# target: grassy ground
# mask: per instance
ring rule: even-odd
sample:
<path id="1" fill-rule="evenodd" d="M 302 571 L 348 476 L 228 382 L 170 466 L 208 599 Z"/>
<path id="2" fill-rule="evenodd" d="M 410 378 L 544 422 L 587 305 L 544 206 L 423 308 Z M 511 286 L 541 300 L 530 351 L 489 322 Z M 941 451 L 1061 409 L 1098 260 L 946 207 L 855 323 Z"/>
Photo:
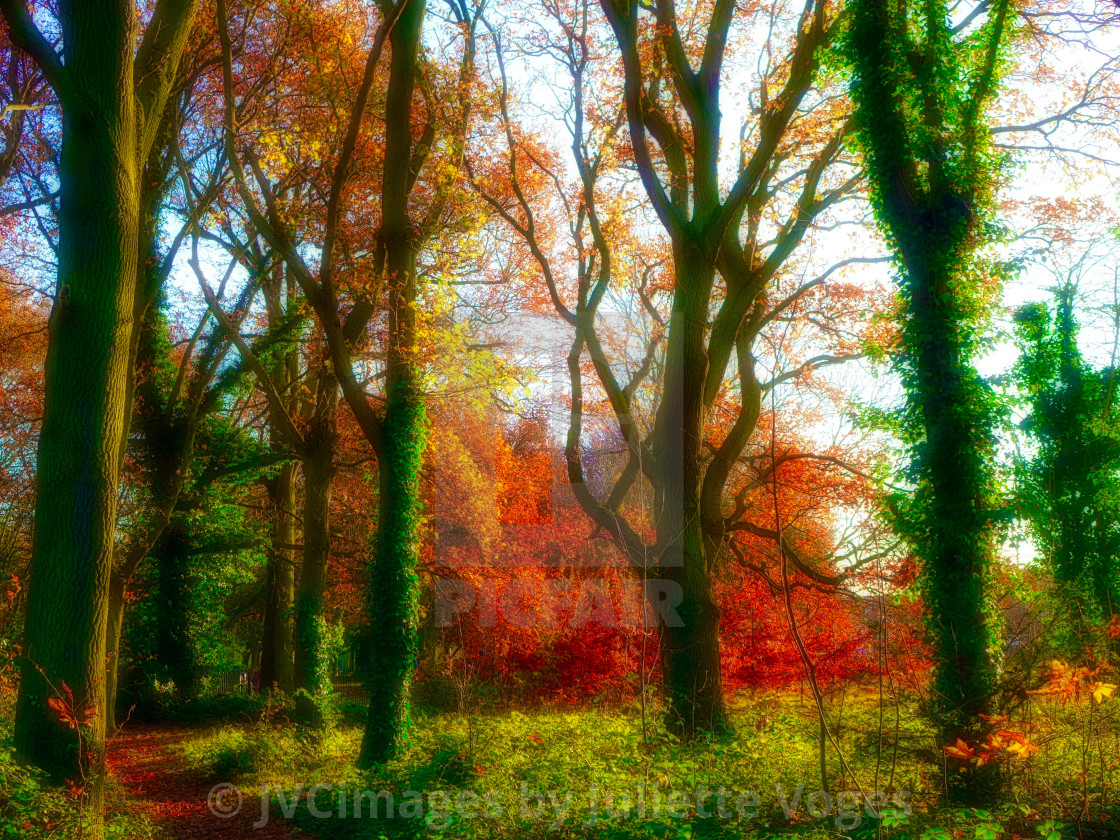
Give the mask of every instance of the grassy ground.
<path id="1" fill-rule="evenodd" d="M 411 739 L 399 759 L 376 771 L 362 774 L 351 766 L 361 737 L 358 725 L 343 725 L 329 732 L 271 723 L 225 725 L 187 739 L 181 747 L 187 763 L 217 782 L 236 784 L 259 817 L 263 789 L 270 821 L 284 820 L 320 836 L 364 839 L 424 836 L 499 838 L 765 838 L 779 834 L 809 837 L 945 838 L 1120 837 L 1115 792 L 1120 786 L 1120 741 L 1114 720 L 1099 713 L 1087 722 L 1087 707 L 1035 701 L 1017 724 L 1029 730 L 1039 752 L 1003 763 L 1009 792 L 1004 802 L 988 810 L 938 808 L 945 770 L 932 736 L 913 706 L 904 707 L 885 707 L 882 722 L 874 695 L 851 693 L 830 698 L 832 730 L 845 762 L 830 748 L 827 762 L 828 796 L 821 781 L 817 719 L 810 705 L 796 694 L 754 696 L 734 704 L 737 738 L 727 743 L 682 745 L 662 730 L 652 709 L 644 731 L 639 709 L 538 710 L 531 712 L 417 714 Z M 861 790 L 871 797 L 871 806 L 856 793 Z"/>

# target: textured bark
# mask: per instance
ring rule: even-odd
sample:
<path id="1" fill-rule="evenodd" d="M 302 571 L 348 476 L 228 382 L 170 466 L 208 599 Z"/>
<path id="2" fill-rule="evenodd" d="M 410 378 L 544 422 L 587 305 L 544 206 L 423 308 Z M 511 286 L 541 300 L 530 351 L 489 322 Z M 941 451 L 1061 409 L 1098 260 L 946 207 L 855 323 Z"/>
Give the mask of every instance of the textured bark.
<path id="1" fill-rule="evenodd" d="M 303 518 L 303 559 L 295 606 L 296 671 L 295 686 L 316 693 L 329 689 L 330 667 L 324 656 L 322 632 L 323 604 L 330 558 L 330 503 L 334 469 L 333 462 L 336 434 L 333 427 L 338 399 L 336 381 L 324 372 L 320 382 L 320 392 L 328 401 L 324 416 L 312 425 L 305 437 L 306 445 L 303 457 L 304 493 Z"/>
<path id="2" fill-rule="evenodd" d="M 23 669 L 15 727 L 16 750 L 57 778 L 77 778 L 80 760 L 76 732 L 60 724 L 45 702 L 66 683 L 80 706 L 99 710 L 82 746 L 91 753 L 88 813 L 101 814 L 106 635 L 117 489 L 128 382 L 130 344 L 135 311 L 140 169 L 152 143 L 154 115 L 161 115 L 194 9 L 192 0 L 161 1 L 154 11 L 152 26 L 137 52 L 138 20 L 133 2 L 62 2 L 58 11 L 66 53 L 66 67 L 35 27 L 22 0 L 0 2 L 14 40 L 36 60 L 61 101 L 63 140 L 59 164 L 60 202 L 57 292 L 49 323 L 43 419 L 37 463 L 38 493 L 27 612 L 26 655 L 31 665 Z"/>
<path id="3" fill-rule="evenodd" d="M 61 187 L 58 286 L 49 326 L 43 423 L 38 454 L 36 522 L 27 616 L 26 657 L 43 671 L 53 688 L 32 669 L 25 669 L 18 703 L 15 736 L 18 750 L 57 778 L 77 773 L 77 742 L 46 708 L 46 700 L 67 684 L 82 707 L 102 707 L 100 686 L 104 677 L 108 589 L 116 511 L 116 492 L 134 289 L 138 200 L 134 143 L 135 116 L 130 84 L 135 21 L 124 9 L 102 10 L 95 21 L 75 11 L 71 26 L 75 35 L 67 66 L 90 99 L 105 105 L 76 107 L 64 111 L 60 173 Z M 104 741 L 94 734 L 91 745 L 97 753 Z"/>
<path id="4" fill-rule="evenodd" d="M 119 677 L 119 657 L 121 634 L 124 616 L 126 585 L 122 579 L 115 575 L 111 578 L 106 626 L 106 644 L 108 660 L 105 681 L 105 734 L 108 739 L 117 728 L 117 717 L 115 707 Z"/>

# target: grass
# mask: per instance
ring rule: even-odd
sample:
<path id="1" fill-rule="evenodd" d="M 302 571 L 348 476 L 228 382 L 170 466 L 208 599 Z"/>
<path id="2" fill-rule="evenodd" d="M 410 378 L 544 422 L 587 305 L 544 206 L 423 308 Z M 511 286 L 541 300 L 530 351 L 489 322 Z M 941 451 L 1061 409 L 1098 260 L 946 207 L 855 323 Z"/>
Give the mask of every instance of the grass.
<path id="1" fill-rule="evenodd" d="M 738 700 L 732 712 L 739 736 L 725 743 L 682 744 L 665 732 L 651 713 L 645 738 L 637 708 L 551 709 L 474 714 L 420 713 L 399 758 L 367 774 L 354 769 L 361 729 L 350 724 L 328 733 L 264 723 L 251 727 L 227 725 L 183 744 L 188 761 L 217 780 L 235 782 L 252 798 L 266 785 L 274 819 L 292 818 L 299 827 L 323 836 L 366 840 L 434 835 L 461 838 L 761 838 L 790 834 L 807 838 L 872 837 L 890 840 L 1039 837 L 1049 840 L 1120 836 L 1113 790 L 1120 788 L 1116 723 L 1098 713 L 1094 726 L 1095 745 L 1087 742 L 1082 707 L 1032 702 L 1040 752 L 1010 764 L 1010 795 L 992 810 L 939 808 L 944 769 L 931 734 L 913 705 L 902 706 L 897 734 L 891 706 L 881 735 L 875 696 L 850 692 L 841 705 L 834 697 L 832 727 L 853 780 L 830 750 L 828 764 L 831 798 L 821 792 L 817 720 L 810 706 L 795 694 L 753 696 Z M 861 807 L 859 790 L 885 792 L 877 807 Z M 1087 799 L 1089 819 L 1074 819 Z M 1087 758 L 1090 772 L 1080 780 Z"/>
<path id="2" fill-rule="evenodd" d="M 649 711 L 645 733 L 637 707 L 574 707 L 474 713 L 419 711 L 398 759 L 367 773 L 352 766 L 362 737 L 357 708 L 329 716 L 341 722 L 326 730 L 294 722 L 287 701 L 263 702 L 256 720 L 185 729 L 180 749 L 188 766 L 213 781 L 237 784 L 255 814 L 262 788 L 270 802 L 272 820 L 285 820 L 314 836 L 352 840 L 434 837 L 515 840 L 528 837 L 687 840 L 694 838 L 875 838 L 879 840 L 1073 840 L 1120 837 L 1120 727 L 1113 712 L 1120 700 L 1097 706 L 1087 699 L 1032 698 L 1006 726 L 1026 730 L 1039 751 L 1006 764 L 1008 796 L 990 809 L 948 809 L 941 806 L 944 767 L 931 732 L 913 701 L 900 704 L 896 731 L 894 705 L 884 708 L 883 728 L 875 693 L 851 690 L 830 697 L 830 729 L 845 759 L 843 767 L 830 747 L 827 764 L 830 798 L 821 791 L 817 719 L 808 699 L 794 693 L 743 695 L 731 705 L 738 736 L 725 742 L 683 744 L 663 730 L 655 709 Z M 0 714 L 0 840 L 69 840 L 75 836 L 73 799 L 12 759 L 9 717 Z M 116 840 L 148 840 L 160 834 L 119 786 L 109 783 L 107 836 Z M 853 792 L 881 790 L 885 798 L 870 808 Z"/>

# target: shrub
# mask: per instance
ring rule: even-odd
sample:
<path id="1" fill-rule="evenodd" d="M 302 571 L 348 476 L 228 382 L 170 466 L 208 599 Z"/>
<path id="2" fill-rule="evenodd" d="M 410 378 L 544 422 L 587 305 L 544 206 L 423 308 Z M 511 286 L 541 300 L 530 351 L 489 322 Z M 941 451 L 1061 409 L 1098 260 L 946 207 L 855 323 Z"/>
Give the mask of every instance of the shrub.
<path id="1" fill-rule="evenodd" d="M 338 720 L 335 705 L 328 695 L 321 695 L 313 694 L 301 688 L 292 697 L 292 721 L 300 726 L 315 730 L 323 730 L 332 728 Z"/>

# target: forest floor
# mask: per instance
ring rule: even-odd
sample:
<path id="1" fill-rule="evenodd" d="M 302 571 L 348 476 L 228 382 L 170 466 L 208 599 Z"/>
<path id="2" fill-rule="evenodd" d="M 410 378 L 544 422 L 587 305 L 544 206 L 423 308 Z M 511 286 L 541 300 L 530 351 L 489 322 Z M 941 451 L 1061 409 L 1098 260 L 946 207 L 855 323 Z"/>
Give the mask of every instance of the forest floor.
<path id="1" fill-rule="evenodd" d="M 1022 725 L 1039 743 L 1037 752 L 1007 762 L 1008 794 L 989 809 L 944 807 L 939 793 L 943 772 L 926 724 L 911 704 L 881 717 L 875 696 L 854 694 L 837 702 L 827 760 L 832 796 L 822 791 L 817 720 L 811 704 L 794 693 L 739 698 L 731 711 L 739 735 L 730 741 L 681 743 L 666 733 L 654 709 L 644 724 L 639 710 L 629 707 L 507 709 L 464 713 L 420 711 L 397 759 L 365 772 L 353 766 L 363 730 L 351 714 L 324 729 L 298 724 L 275 714 L 230 714 L 224 722 L 128 723 L 110 746 L 107 840 L 293 840 L 316 837 L 333 840 L 418 840 L 422 838 L 592 840 L 759 840 L 795 835 L 801 840 L 999 840 L 1022 838 L 1113 840 L 1120 837 L 1120 721 L 1083 702 L 1083 709 L 1046 700 L 1033 702 Z M 47 791 L 0 750 L 0 840 L 75 840 L 65 814 L 74 804 L 64 791 Z M 858 789 L 885 791 L 877 813 L 855 796 Z M 262 819 L 262 789 L 267 796 L 267 819 Z M 1077 808 L 1087 806 L 1088 818 L 1077 819 Z"/>
<path id="2" fill-rule="evenodd" d="M 181 749 L 183 744 L 200 736 L 204 730 L 176 725 L 148 725 L 131 723 L 124 727 L 112 744 L 108 761 L 112 776 L 125 794 L 131 798 L 128 808 L 149 818 L 168 840 L 286 840 L 296 836 L 285 820 L 275 821 L 256 829 L 253 824 L 260 819 L 259 799 L 245 795 L 240 810 L 229 816 L 216 816 L 213 810 L 231 809 L 237 804 L 239 793 L 215 791 L 215 780 L 190 765 Z"/>

